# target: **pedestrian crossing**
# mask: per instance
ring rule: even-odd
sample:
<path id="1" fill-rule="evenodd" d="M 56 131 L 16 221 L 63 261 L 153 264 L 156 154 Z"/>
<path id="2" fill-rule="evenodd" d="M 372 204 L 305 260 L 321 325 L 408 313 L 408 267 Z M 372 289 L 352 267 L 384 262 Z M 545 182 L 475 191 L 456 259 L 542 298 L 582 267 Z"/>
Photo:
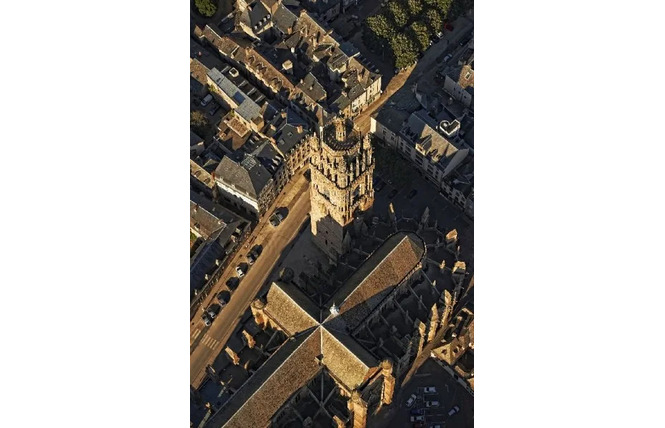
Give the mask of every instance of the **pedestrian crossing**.
<path id="1" fill-rule="evenodd" d="M 201 331 L 198 327 L 190 336 L 190 346 L 191 346 L 201 333 Z"/>
<path id="2" fill-rule="evenodd" d="M 206 333 L 199 342 L 199 344 L 207 347 L 213 350 L 215 350 L 219 347 L 220 343 L 219 341 L 211 337 Z M 202 333 L 201 329 L 197 328 L 190 336 L 190 346 L 192 346 Z"/>
<path id="3" fill-rule="evenodd" d="M 216 349 L 220 343 L 220 342 L 214 339 L 206 334 L 203 338 L 200 343 L 201 344 L 213 350 L 217 350 Z"/>

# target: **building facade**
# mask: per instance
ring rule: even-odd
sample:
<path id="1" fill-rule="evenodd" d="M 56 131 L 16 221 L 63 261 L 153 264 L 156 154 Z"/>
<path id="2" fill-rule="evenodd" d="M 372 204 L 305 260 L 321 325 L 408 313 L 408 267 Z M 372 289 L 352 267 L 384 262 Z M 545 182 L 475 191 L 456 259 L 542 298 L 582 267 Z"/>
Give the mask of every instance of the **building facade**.
<path id="1" fill-rule="evenodd" d="M 324 251 L 332 261 L 337 261 L 339 256 L 347 252 L 351 242 L 349 227 L 358 213 L 366 211 L 372 206 L 374 198 L 373 183 L 374 160 L 369 136 L 362 138 L 357 130 L 350 128 L 348 122 L 336 117 L 332 122 L 321 129 L 318 136 L 313 136 L 310 141 L 311 153 L 310 159 L 311 171 L 311 220 L 313 239 L 316 245 Z"/>

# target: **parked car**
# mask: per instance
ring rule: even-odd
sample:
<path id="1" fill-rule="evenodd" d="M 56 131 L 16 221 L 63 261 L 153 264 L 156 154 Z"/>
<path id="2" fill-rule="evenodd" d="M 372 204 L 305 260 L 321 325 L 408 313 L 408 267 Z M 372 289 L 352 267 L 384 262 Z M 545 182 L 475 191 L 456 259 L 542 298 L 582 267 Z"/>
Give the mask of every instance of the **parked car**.
<path id="1" fill-rule="evenodd" d="M 448 416 L 452 416 L 457 413 L 459 412 L 460 408 L 456 405 L 448 412 Z"/>
<path id="2" fill-rule="evenodd" d="M 454 29 L 454 28 L 451 24 L 447 23 L 446 22 L 445 27 L 444 25 L 445 30 L 449 31 L 453 31 Z"/>
<path id="3" fill-rule="evenodd" d="M 439 407 L 439 405 L 440 405 L 438 401 L 427 401 L 426 400 L 425 405 L 427 408 L 434 407 Z"/>
<path id="4" fill-rule="evenodd" d="M 417 397 L 415 396 L 417 395 L 413 394 L 407 399 L 406 403 L 406 407 L 408 408 L 412 407 L 415 402 Z"/>
<path id="5" fill-rule="evenodd" d="M 448 54 L 444 57 L 443 62 L 446 62 L 451 59 L 453 55 L 451 54 L 453 53 L 450 53 Z"/>
<path id="6" fill-rule="evenodd" d="M 253 265 L 256 260 L 256 258 L 253 253 L 250 252 L 247 256 L 247 260 L 249 265 Z"/>
<path id="7" fill-rule="evenodd" d="M 240 281 L 238 277 L 232 277 L 228 279 L 226 283 L 227 287 L 231 290 L 235 290 L 239 284 Z"/>
<path id="8" fill-rule="evenodd" d="M 431 427 L 429 428 L 441 428 L 443 427 L 439 424 L 434 424 L 429 426 Z"/>
<path id="9" fill-rule="evenodd" d="M 213 108 L 212 107 L 208 113 L 210 117 L 214 116 L 219 109 L 221 107 L 217 104 L 215 104 Z"/>
<path id="10" fill-rule="evenodd" d="M 205 325 L 208 326 L 210 326 L 212 322 L 212 321 L 207 312 L 204 312 L 203 316 L 202 317 L 203 320 Z"/>
<path id="11" fill-rule="evenodd" d="M 437 34 L 436 32 L 436 36 L 439 40 L 440 39 L 443 37 L 443 32 L 438 32 Z"/>
<path id="12" fill-rule="evenodd" d="M 423 387 L 423 393 L 428 394 L 432 394 L 437 392 L 435 387 L 433 386 Z"/>
<path id="13" fill-rule="evenodd" d="M 270 218 L 269 220 L 271 225 L 275 227 L 277 227 L 280 223 L 281 222 L 278 218 L 276 214 L 273 214 Z"/>
<path id="14" fill-rule="evenodd" d="M 241 265 L 238 265 L 236 268 L 236 273 L 237 273 L 239 278 L 242 278 L 244 276 L 245 272 Z"/>
<path id="15" fill-rule="evenodd" d="M 218 293 L 216 297 L 217 301 L 219 302 L 220 308 L 224 308 L 228 302 L 227 300 L 228 298 L 228 293 L 227 291 L 223 291 L 219 293 Z"/>
<path id="16" fill-rule="evenodd" d="M 206 106 L 211 102 L 213 98 L 211 94 L 208 94 L 203 98 L 201 102 L 201 106 Z"/>
<path id="17" fill-rule="evenodd" d="M 412 199 L 417 194 L 417 190 L 416 189 L 412 189 L 414 190 L 411 190 L 407 196 L 407 199 Z"/>
<path id="18" fill-rule="evenodd" d="M 420 409 L 420 408 L 418 409 L 411 409 L 410 413 L 412 414 L 410 415 L 423 415 L 424 413 L 424 409 Z"/>
<path id="19" fill-rule="evenodd" d="M 425 421 L 425 417 L 424 415 L 420 415 L 418 416 L 411 416 L 410 420 L 412 421 L 410 422 L 419 421 Z"/>
<path id="20" fill-rule="evenodd" d="M 393 189 L 388 195 L 389 198 L 393 198 L 398 192 L 398 190 L 397 189 Z"/>
<path id="21" fill-rule="evenodd" d="M 211 305 L 206 311 L 206 312 L 212 320 L 213 319 L 218 315 L 221 310 L 221 307 L 218 305 Z"/>

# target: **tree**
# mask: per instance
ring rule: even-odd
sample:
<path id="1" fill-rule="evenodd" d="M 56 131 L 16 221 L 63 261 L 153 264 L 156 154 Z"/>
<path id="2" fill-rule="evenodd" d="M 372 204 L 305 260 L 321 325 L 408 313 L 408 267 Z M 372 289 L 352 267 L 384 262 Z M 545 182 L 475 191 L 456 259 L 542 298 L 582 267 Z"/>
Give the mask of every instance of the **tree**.
<path id="1" fill-rule="evenodd" d="M 437 34 L 443 30 L 443 20 L 440 14 L 436 9 L 431 8 L 426 11 L 425 16 L 425 21 L 428 25 L 432 32 L 432 34 Z"/>
<path id="2" fill-rule="evenodd" d="M 411 24 L 408 28 L 409 35 L 416 44 L 422 53 L 429 47 L 430 42 L 430 38 L 427 26 L 425 24 L 416 21 Z"/>
<path id="3" fill-rule="evenodd" d="M 452 20 L 465 13 L 474 7 L 473 0 L 454 0 L 451 5 L 449 9 L 450 9 L 449 19 Z"/>
<path id="4" fill-rule="evenodd" d="M 388 4 L 387 8 L 388 8 L 389 15 L 393 20 L 398 29 L 402 29 L 407 23 L 409 18 L 409 15 L 406 9 L 402 4 L 395 0 L 391 0 Z"/>
<path id="5" fill-rule="evenodd" d="M 406 3 L 409 13 L 412 18 L 417 18 L 418 16 L 421 12 L 423 8 L 423 0 L 407 0 Z"/>
<path id="6" fill-rule="evenodd" d="M 413 41 L 408 36 L 403 33 L 400 33 L 391 39 L 390 44 L 395 60 L 395 67 L 402 69 L 407 67 L 415 63 L 417 59 L 418 51 Z"/>
<path id="7" fill-rule="evenodd" d="M 212 17 L 216 13 L 217 7 L 215 3 L 211 0 L 195 0 L 195 5 L 197 9 L 200 14 L 206 17 Z"/>
<path id="8" fill-rule="evenodd" d="M 388 18 L 382 14 L 377 15 L 368 17 L 366 20 L 366 24 L 371 31 L 378 36 L 387 40 L 389 40 L 394 36 L 395 32 L 394 24 L 390 22 Z"/>
<path id="9" fill-rule="evenodd" d="M 196 110 L 190 113 L 190 128 L 196 133 L 200 136 L 205 136 L 208 125 L 208 122 L 203 112 Z"/>
<path id="10" fill-rule="evenodd" d="M 424 0 L 426 4 L 435 9 L 444 17 L 447 17 L 450 9 L 453 4 L 453 0 Z"/>

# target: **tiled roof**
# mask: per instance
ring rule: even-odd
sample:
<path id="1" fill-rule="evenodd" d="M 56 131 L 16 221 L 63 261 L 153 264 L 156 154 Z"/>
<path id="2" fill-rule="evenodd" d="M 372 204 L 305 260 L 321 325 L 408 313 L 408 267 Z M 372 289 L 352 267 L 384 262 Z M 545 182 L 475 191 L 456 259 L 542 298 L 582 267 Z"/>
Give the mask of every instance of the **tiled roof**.
<path id="1" fill-rule="evenodd" d="M 378 366 L 379 362 L 351 337 L 343 333 L 323 328 L 321 330 L 321 353 L 323 356 L 323 363 L 334 377 L 341 381 L 350 391 L 360 386 L 367 378 L 371 368 Z"/>
<path id="2" fill-rule="evenodd" d="M 397 285 L 405 278 L 407 274 L 417 266 L 425 252 L 423 240 L 413 233 L 399 232 L 391 237 L 374 252 L 330 299 L 326 305 L 329 309 L 334 302 L 338 307 L 339 315 L 330 314 L 324 323 L 330 323 L 331 328 L 343 331 L 348 328 L 349 331 L 354 329 L 389 293 Z"/>
<path id="3" fill-rule="evenodd" d="M 271 417 L 291 395 L 308 383 L 322 368 L 316 359 L 320 352 L 320 329 L 310 329 L 288 340 L 261 366 L 233 396 L 222 409 L 209 420 L 205 427 L 214 428 L 220 427 L 231 428 L 263 427 L 268 425 Z"/>
<path id="4" fill-rule="evenodd" d="M 273 282 L 266 296 L 266 303 L 265 310 L 271 317 L 279 322 L 282 328 L 292 335 L 306 330 L 319 324 L 320 316 L 320 311 L 307 296 L 291 284 L 280 282 Z"/>

